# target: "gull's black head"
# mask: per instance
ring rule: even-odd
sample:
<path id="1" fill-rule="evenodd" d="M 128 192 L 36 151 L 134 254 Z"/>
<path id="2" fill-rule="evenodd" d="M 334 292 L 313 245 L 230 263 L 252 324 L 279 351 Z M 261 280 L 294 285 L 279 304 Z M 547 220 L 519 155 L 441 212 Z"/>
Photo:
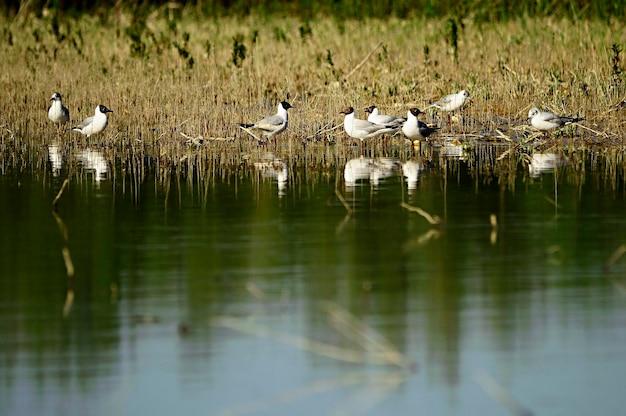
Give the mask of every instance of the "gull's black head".
<path id="1" fill-rule="evenodd" d="M 50 101 L 61 100 L 61 96 L 60 93 L 56 92 L 51 96 Z"/>
<path id="2" fill-rule="evenodd" d="M 294 108 L 291 104 L 286 101 L 283 101 L 280 103 L 282 107 L 286 110 L 291 109 L 289 108 Z"/>
<path id="3" fill-rule="evenodd" d="M 367 107 L 363 110 L 367 113 L 371 113 L 378 107 L 374 105 Z"/>
<path id="4" fill-rule="evenodd" d="M 102 104 L 98 106 L 100 112 L 104 114 L 110 112 L 112 113 L 113 111 L 109 109 L 104 105 L 103 106 Z"/>
<path id="5" fill-rule="evenodd" d="M 423 114 L 423 112 L 418 108 L 415 107 L 410 109 L 411 114 L 418 118 L 419 114 Z"/>
<path id="6" fill-rule="evenodd" d="M 351 107 L 347 107 L 340 111 L 340 114 L 347 115 L 348 115 L 354 112 L 354 108 L 350 106 Z"/>

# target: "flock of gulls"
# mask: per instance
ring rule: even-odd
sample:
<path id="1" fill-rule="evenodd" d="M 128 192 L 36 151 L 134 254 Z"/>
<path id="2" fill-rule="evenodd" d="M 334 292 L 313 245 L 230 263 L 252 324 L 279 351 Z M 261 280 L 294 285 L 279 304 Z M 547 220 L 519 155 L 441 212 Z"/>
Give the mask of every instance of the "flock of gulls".
<path id="1" fill-rule="evenodd" d="M 347 107 L 340 112 L 344 117 L 343 126 L 347 136 L 362 141 L 388 133 L 393 134 L 401 131 L 406 138 L 414 142 L 425 140 L 440 128 L 432 127 L 418 119 L 419 115 L 425 113 L 417 108 L 409 108 L 406 118 L 381 114 L 376 106 L 370 106 L 364 110 L 369 114 L 367 119 L 357 119 L 354 107 Z M 286 130 L 288 123 L 288 110 L 294 107 L 286 101 L 282 101 L 278 105 L 277 113 L 266 117 L 254 123 L 239 124 L 239 127 L 254 137 L 261 143 L 267 143 L 276 136 Z M 528 119 L 533 127 L 544 132 L 553 130 L 585 119 L 557 115 L 547 111 L 542 111 L 534 107 L 528 112 Z M 71 129 L 88 137 L 103 132 L 108 123 L 107 113 L 114 112 L 101 104 L 95 108 L 95 114 Z M 429 108 L 433 107 L 445 112 L 449 113 L 462 109 L 467 103 L 472 101 L 469 93 L 465 89 L 456 93 L 448 95 L 432 103 Z M 63 105 L 61 95 L 56 91 L 49 100 L 53 102 L 48 111 L 48 116 L 51 121 L 58 124 L 64 124 L 70 122 L 70 115 L 68 109 Z"/>
<path id="2" fill-rule="evenodd" d="M 418 118 L 426 112 L 414 107 L 409 109 L 405 118 L 382 114 L 376 106 L 371 106 L 364 109 L 368 115 L 367 119 L 357 119 L 354 107 L 348 107 L 339 112 L 344 116 L 343 127 L 348 136 L 361 141 L 362 147 L 365 140 L 386 134 L 396 134 L 400 132 L 414 144 L 426 139 L 441 128 L 429 126 Z M 344 178 L 347 189 L 364 179 L 376 185 L 380 179 L 402 172 L 410 192 L 416 188 L 419 173 L 423 168 L 419 160 L 410 160 L 400 163 L 397 159 L 387 158 L 372 159 L 361 157 L 347 161 L 344 171 Z M 278 104 L 277 113 L 252 123 L 239 124 L 240 128 L 257 139 L 260 144 L 266 144 L 288 128 L 288 110 L 294 107 L 285 100 Z M 584 119 L 556 115 L 550 112 L 532 108 L 528 114 L 529 123 L 540 131 L 547 132 Z M 254 163 L 254 167 L 264 176 L 277 179 L 279 196 L 284 195 L 289 176 L 286 164 L 281 159 L 272 158 Z M 71 129 L 87 137 L 103 132 L 108 124 L 107 114 L 114 112 L 101 104 L 95 107 L 94 115 L 85 119 Z M 98 151 L 87 148 L 80 151 L 76 156 L 88 169 L 93 171 L 96 182 L 107 178 L 108 162 Z M 464 89 L 457 93 L 448 95 L 432 103 L 428 108 L 435 108 L 448 114 L 462 109 L 467 103 L 472 101 L 469 93 Z M 63 104 L 61 95 L 56 91 L 49 99 L 52 103 L 48 111 L 50 121 L 63 126 L 71 122 L 69 111 Z M 529 167 L 531 175 L 535 176 L 558 165 L 562 161 L 554 154 L 533 154 Z M 53 166 L 53 174 L 61 172 L 63 157 L 57 144 L 50 144 L 49 149 L 49 157 Z"/>

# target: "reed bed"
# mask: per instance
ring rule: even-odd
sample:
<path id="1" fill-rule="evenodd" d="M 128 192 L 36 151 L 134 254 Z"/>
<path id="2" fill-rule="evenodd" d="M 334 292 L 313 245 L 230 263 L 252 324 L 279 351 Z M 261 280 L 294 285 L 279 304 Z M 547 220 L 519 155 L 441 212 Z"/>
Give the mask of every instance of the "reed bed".
<path id="1" fill-rule="evenodd" d="M 228 167 L 235 169 L 251 157 L 260 157 L 267 150 L 236 126 L 275 112 L 278 101 L 287 100 L 296 108 L 290 112 L 290 126 L 272 150 L 276 155 L 298 166 L 330 167 L 360 153 L 358 143 L 344 135 L 339 110 L 347 105 L 355 106 L 358 117 L 365 118 L 363 108 L 374 103 L 384 112 L 403 116 L 410 107 L 426 108 L 432 100 L 464 88 L 471 92 L 474 102 L 464 110 L 460 121 L 448 125 L 444 116 L 430 109 L 424 121 L 443 126 L 434 143 L 456 138 L 469 147 L 481 142 L 504 144 L 499 153 L 513 149 L 513 158 L 520 159 L 519 151 L 535 143 L 533 130 L 526 123 L 528 109 L 535 106 L 560 113 L 587 117 L 585 122 L 550 135 L 549 146 L 566 141 L 571 148 L 618 152 L 624 149 L 626 91 L 622 47 L 626 42 L 621 22 L 609 19 L 573 21 L 565 18 L 527 17 L 486 24 L 478 20 L 441 18 L 339 20 L 328 17 L 308 18 L 257 14 L 200 19 L 193 13 L 166 5 L 153 11 L 129 13 L 121 9 L 91 16 L 61 18 L 50 9 L 40 15 L 19 14 L 13 19 L 3 18 L 1 83 L 9 103 L 0 114 L 0 135 L 4 167 L 20 147 L 36 148 L 51 143 L 60 143 L 64 150 L 93 145 L 105 150 L 112 164 L 136 164 L 133 169 L 139 176 L 146 160 L 167 178 L 167 170 L 174 168 L 199 175 Z M 60 91 L 74 123 L 92 115 L 96 104 L 104 104 L 113 110 L 106 132 L 88 139 L 73 131 L 61 132 L 46 119 L 48 100 L 53 91 Z M 391 150 L 406 158 L 412 153 L 403 138 L 391 138 Z M 379 141 L 369 141 L 367 151 L 372 156 L 390 151 Z"/>

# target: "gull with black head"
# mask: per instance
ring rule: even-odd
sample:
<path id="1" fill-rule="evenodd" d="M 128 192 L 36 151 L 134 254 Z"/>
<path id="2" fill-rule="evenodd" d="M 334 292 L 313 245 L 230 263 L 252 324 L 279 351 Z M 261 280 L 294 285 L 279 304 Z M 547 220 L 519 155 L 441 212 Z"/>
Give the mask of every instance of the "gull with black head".
<path id="1" fill-rule="evenodd" d="M 413 141 L 419 141 L 428 139 L 428 137 L 439 129 L 438 127 L 430 127 L 425 123 L 419 120 L 418 117 L 421 114 L 425 114 L 420 109 L 416 108 L 410 108 L 407 113 L 407 121 L 403 124 L 402 129 L 403 134 L 409 139 Z"/>
<path id="2" fill-rule="evenodd" d="M 113 111 L 109 109 L 104 105 L 101 104 L 96 107 L 94 116 L 89 117 L 83 120 L 81 124 L 71 129 L 79 132 L 87 137 L 101 132 L 107 127 L 108 123 L 107 113 L 112 113 Z"/>
<path id="3" fill-rule="evenodd" d="M 288 111 L 290 108 L 294 108 L 291 104 L 286 101 L 283 101 L 278 104 L 278 109 L 276 114 L 264 118 L 252 124 L 238 124 L 242 129 L 257 139 L 261 143 L 266 143 L 275 136 L 284 131 L 285 131 L 288 125 Z M 264 136 L 264 141 L 252 132 L 257 132 Z"/>
<path id="4" fill-rule="evenodd" d="M 388 126 L 392 126 L 400 128 L 406 120 L 404 118 L 392 116 L 390 115 L 380 114 L 379 110 L 376 105 L 373 105 L 365 108 L 365 112 L 369 114 L 367 120 L 371 122 L 376 124 Z"/>
<path id="5" fill-rule="evenodd" d="M 348 107 L 339 112 L 344 115 L 344 129 L 347 135 L 352 138 L 359 139 L 363 147 L 364 143 L 364 140 L 370 138 L 376 137 L 386 133 L 394 133 L 398 128 L 393 126 L 376 124 L 369 121 L 355 118 L 355 112 L 353 107 Z"/>

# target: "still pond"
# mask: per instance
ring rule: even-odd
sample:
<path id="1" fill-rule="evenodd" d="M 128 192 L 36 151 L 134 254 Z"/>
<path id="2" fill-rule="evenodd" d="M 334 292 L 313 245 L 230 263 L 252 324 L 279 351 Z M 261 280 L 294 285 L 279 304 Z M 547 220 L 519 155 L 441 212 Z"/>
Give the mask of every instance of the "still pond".
<path id="1" fill-rule="evenodd" d="M 153 160 L 145 163 L 96 148 L 67 148 L 51 144 L 17 157 L 3 152 L 0 181 L 0 415 L 409 415 L 618 415 L 626 408 L 626 194 L 624 154 L 548 152 L 519 153 L 504 163 L 506 148 L 443 145 L 421 155 L 340 156 L 327 149 L 320 155 L 275 157 L 261 149 L 231 166 L 165 168 Z"/>

